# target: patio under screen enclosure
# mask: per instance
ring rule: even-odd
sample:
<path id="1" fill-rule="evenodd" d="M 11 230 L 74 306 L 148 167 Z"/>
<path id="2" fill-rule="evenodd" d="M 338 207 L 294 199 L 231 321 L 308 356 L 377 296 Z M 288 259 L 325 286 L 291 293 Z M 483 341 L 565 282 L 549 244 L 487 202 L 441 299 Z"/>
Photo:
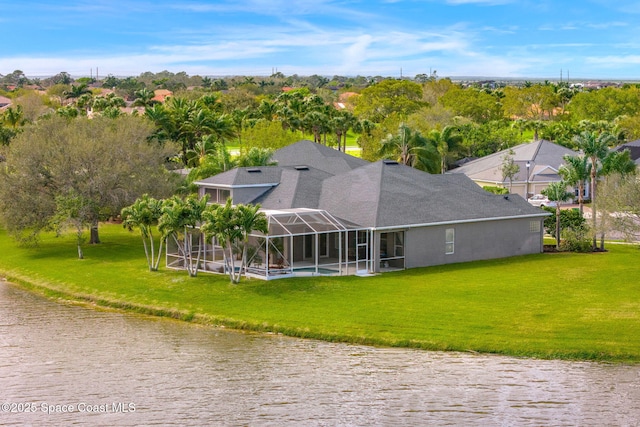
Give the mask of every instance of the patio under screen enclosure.
<path id="1" fill-rule="evenodd" d="M 405 233 L 385 233 L 378 242 L 380 254 L 373 256 L 374 230 L 336 218 L 326 211 L 314 209 L 297 208 L 280 210 L 261 210 L 267 215 L 269 234 L 255 233 L 250 235 L 245 276 L 269 280 L 287 277 L 310 275 L 347 275 L 366 274 L 375 271 L 373 263 L 374 258 L 382 267 L 393 268 L 404 268 L 403 238 Z M 192 240 L 192 263 L 196 263 L 197 251 L 201 249 L 199 267 L 200 271 L 220 273 L 227 273 L 221 246 L 213 239 L 199 247 L 200 235 L 187 236 Z M 184 257 L 175 241 L 167 241 L 167 267 L 184 269 Z M 238 261 L 241 255 L 237 253 Z"/>

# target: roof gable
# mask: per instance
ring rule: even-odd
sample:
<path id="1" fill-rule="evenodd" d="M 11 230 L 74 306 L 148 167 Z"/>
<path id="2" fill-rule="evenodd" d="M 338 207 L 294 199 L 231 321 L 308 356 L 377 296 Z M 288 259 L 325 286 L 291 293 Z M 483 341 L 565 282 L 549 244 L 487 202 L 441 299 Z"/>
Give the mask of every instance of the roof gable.
<path id="1" fill-rule="evenodd" d="M 503 182 L 503 177 L 501 169 L 504 156 L 513 151 L 513 160 L 521 168 L 514 178 L 514 182 L 523 182 L 527 180 L 527 171 L 526 164 L 529 163 L 529 180 L 533 181 L 538 173 L 544 171 L 546 175 L 556 180 L 560 179 L 556 172 L 548 173 L 552 171 L 558 171 L 564 160 L 564 155 L 577 155 L 575 151 L 546 140 L 540 140 L 529 143 L 521 144 L 510 149 L 506 149 L 490 155 L 469 162 L 458 168 L 450 170 L 449 174 L 463 174 L 476 181 Z"/>

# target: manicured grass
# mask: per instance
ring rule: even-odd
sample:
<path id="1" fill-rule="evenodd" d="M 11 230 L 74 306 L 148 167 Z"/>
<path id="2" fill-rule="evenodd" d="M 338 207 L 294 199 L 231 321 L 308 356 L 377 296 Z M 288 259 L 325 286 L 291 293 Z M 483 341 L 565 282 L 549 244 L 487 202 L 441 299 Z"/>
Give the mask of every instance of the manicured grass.
<path id="1" fill-rule="evenodd" d="M 77 260 L 73 236 L 54 237 L 46 234 L 39 248 L 20 248 L 0 230 L 0 271 L 7 279 L 50 296 L 229 327 L 278 332 L 294 336 L 377 345 L 414 347 L 423 349 L 471 351 L 533 357 L 609 361 L 640 362 L 640 250 L 633 245 L 609 245 L 609 252 L 592 254 L 553 253 L 410 270 L 371 277 L 301 278 L 269 281 L 245 280 L 233 286 L 225 276 L 202 274 L 192 279 L 184 272 L 164 269 L 153 273 L 147 271 L 140 237 L 115 225 L 101 225 L 102 245 L 86 246 L 84 260 Z"/>

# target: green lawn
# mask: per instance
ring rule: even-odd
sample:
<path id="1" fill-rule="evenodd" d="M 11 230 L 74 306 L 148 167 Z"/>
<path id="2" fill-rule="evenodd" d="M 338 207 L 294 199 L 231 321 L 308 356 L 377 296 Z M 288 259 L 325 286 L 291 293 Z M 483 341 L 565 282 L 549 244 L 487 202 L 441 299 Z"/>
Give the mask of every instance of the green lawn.
<path id="1" fill-rule="evenodd" d="M 301 278 L 269 281 L 245 280 L 233 286 L 225 276 L 203 274 L 191 279 L 185 272 L 162 269 L 156 273 L 147 272 L 141 240 L 137 234 L 125 232 L 120 225 L 101 225 L 102 244 L 85 247 L 85 260 L 77 260 L 73 235 L 57 238 L 46 234 L 38 248 L 20 248 L 0 230 L 0 271 L 7 279 L 55 298 L 74 299 L 96 304 L 238 328 L 278 332 L 294 336 L 377 345 L 414 347 L 428 349 L 485 352 L 529 357 L 640 362 L 640 250 L 635 246 L 609 245 L 610 252 L 593 254 L 554 253 L 410 270 L 371 277 Z"/>

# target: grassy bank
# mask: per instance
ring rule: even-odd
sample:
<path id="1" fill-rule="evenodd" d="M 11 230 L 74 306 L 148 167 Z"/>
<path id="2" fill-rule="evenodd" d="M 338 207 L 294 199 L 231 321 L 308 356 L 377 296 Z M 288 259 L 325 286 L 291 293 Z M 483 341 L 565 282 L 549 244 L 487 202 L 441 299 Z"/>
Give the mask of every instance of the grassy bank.
<path id="1" fill-rule="evenodd" d="M 545 358 L 640 362 L 640 252 L 636 246 L 610 245 L 608 253 L 588 254 L 543 254 L 498 260 L 411 270 L 372 277 L 304 278 L 269 281 L 245 280 L 238 285 L 231 285 L 225 276 L 202 274 L 192 279 L 184 272 L 165 270 L 153 273 L 147 271 L 140 236 L 124 231 L 119 225 L 105 225 L 100 227 L 103 244 L 85 247 L 85 260 L 77 260 L 73 236 L 45 236 L 39 248 L 20 248 L 0 230 L 0 273 L 9 280 L 52 297 L 84 301 L 89 303 L 237 328 L 278 332 L 294 336 L 377 345 L 414 347 L 435 350 L 459 350 Z"/>

